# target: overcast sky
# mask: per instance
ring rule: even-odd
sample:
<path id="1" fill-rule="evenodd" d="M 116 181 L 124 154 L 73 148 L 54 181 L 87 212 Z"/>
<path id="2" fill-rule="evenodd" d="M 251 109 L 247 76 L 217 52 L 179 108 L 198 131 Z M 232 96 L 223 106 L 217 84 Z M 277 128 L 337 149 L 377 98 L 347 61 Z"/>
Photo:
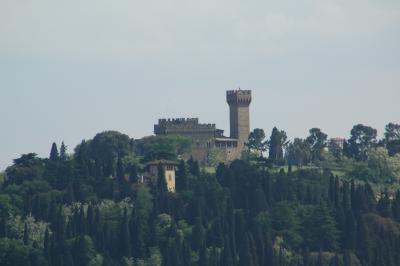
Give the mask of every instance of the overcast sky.
<path id="1" fill-rule="evenodd" d="M 52 143 L 65 141 L 70 151 L 83 139 L 87 139 L 104 130 L 117 130 L 136 138 L 152 134 L 153 125 L 161 117 L 199 117 L 201 122 L 215 123 L 228 134 L 228 107 L 225 101 L 225 90 L 239 88 L 253 90 L 254 98 L 251 108 L 251 126 L 264 128 L 269 134 L 273 126 L 286 130 L 290 138 L 306 136 L 309 128 L 319 127 L 331 137 L 342 136 L 347 138 L 353 124 L 360 123 L 376 127 L 382 135 L 385 124 L 400 121 L 400 0 L 320 0 L 272 1 L 204 0 L 200 1 L 180 0 L 145 1 L 127 0 L 0 0 L 0 170 L 4 169 L 23 153 L 34 152 L 47 157 Z"/>

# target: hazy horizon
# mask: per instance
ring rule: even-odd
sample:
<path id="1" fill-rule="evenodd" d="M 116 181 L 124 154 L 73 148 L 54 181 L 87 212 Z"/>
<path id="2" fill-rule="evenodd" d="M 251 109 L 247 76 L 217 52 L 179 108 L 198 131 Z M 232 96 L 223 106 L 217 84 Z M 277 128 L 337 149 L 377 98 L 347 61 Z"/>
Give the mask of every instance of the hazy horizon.
<path id="1" fill-rule="evenodd" d="M 35 1 L 5 0 L 0 3 L 0 119 L 2 126 L 0 132 L 0 171 L 11 165 L 12 160 L 25 153 L 34 152 L 43 157 L 48 156 L 52 142 L 65 141 L 70 153 L 82 139 L 88 139 L 105 130 L 116 130 L 135 138 L 151 135 L 155 123 L 161 118 L 198 117 L 201 123 L 214 123 L 229 135 L 228 105 L 225 100 L 225 91 L 240 88 L 253 90 L 253 102 L 251 106 L 251 128 L 264 128 L 268 136 L 274 126 L 286 131 L 290 139 L 306 136 L 310 128 L 319 127 L 331 137 L 349 137 L 352 126 L 361 123 L 376 128 L 381 136 L 388 122 L 400 123 L 400 26 L 400 1 L 299 1 L 294 4 L 290 1 L 250 1 L 245 3 L 227 0 L 194 2 L 180 0 L 143 2 L 123 0 L 116 2 L 101 0 L 55 2 L 48 0 Z"/>

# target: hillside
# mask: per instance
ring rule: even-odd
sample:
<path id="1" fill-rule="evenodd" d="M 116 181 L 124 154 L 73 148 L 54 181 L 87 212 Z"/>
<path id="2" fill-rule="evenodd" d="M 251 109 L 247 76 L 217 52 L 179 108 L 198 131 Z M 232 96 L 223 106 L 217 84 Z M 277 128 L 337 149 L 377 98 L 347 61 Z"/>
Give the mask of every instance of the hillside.
<path id="1" fill-rule="evenodd" d="M 59 147 L 53 143 L 49 158 L 39 158 L 33 153 L 22 155 L 0 177 L 0 265 L 55 265 L 59 266 L 84 265 L 215 266 L 352 265 L 400 265 L 400 194 L 394 191 L 398 183 L 393 174 L 395 170 L 382 167 L 395 162 L 397 154 L 386 154 L 387 150 L 384 146 L 370 148 L 367 160 L 359 160 L 344 156 L 336 159 L 325 151 L 321 160 L 299 161 L 300 156 L 289 158 L 279 157 L 279 152 L 268 159 L 259 156 L 255 145 L 239 160 L 226 164 L 215 162 L 199 163 L 191 159 L 187 161 L 180 160 L 180 154 L 190 151 L 190 140 L 176 136 L 147 138 L 134 140 L 119 132 L 110 131 L 97 134 L 93 139 L 84 141 L 70 153 L 64 143 Z M 142 184 L 141 179 L 146 170 L 146 163 L 161 158 L 176 161 L 176 193 L 167 192 L 165 178 L 161 173 L 154 184 Z M 310 150 L 315 159 L 318 155 L 315 148 Z"/>

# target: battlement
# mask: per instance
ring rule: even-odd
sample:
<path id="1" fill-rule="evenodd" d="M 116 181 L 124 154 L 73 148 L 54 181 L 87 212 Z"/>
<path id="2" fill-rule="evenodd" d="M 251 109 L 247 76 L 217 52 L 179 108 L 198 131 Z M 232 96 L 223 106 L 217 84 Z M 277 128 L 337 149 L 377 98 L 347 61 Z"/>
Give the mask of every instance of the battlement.
<path id="1" fill-rule="evenodd" d="M 239 103 L 246 104 L 250 104 L 252 100 L 252 94 L 251 90 L 244 90 L 238 89 L 240 90 L 230 90 L 226 92 L 228 105 L 229 104 L 241 104 Z"/>
<path id="2" fill-rule="evenodd" d="M 211 132 L 213 135 L 216 129 L 216 125 L 211 123 L 205 124 L 200 124 L 198 118 L 175 118 L 173 119 L 159 119 L 159 123 L 156 125 L 154 125 L 154 131 L 156 135 L 171 133 L 180 133 L 193 131 L 196 132 Z"/>
<path id="3" fill-rule="evenodd" d="M 199 119 L 197 118 L 176 118 L 170 119 L 170 118 L 168 119 L 159 119 L 159 125 L 198 125 L 199 123 Z"/>

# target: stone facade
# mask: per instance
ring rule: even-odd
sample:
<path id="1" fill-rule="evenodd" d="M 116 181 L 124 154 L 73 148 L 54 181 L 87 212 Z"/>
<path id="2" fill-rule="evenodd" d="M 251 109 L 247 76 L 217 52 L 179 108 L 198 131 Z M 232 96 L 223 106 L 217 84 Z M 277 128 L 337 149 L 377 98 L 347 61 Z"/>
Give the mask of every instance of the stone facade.
<path id="1" fill-rule="evenodd" d="M 156 160 L 158 161 L 153 161 L 148 163 L 147 166 L 147 170 L 145 174 L 143 182 L 148 184 L 152 183 L 153 185 L 157 183 L 157 180 L 159 173 L 158 174 L 159 169 L 162 169 L 165 179 L 168 191 L 171 192 L 175 192 L 176 190 L 176 173 L 175 169 L 176 167 L 176 163 L 172 161 L 162 160 Z"/>
<path id="2" fill-rule="evenodd" d="M 251 90 L 238 90 L 227 91 L 226 96 L 230 111 L 230 137 L 224 136 L 224 131 L 217 128 L 215 124 L 200 124 L 198 118 L 160 119 L 154 127 L 154 133 L 157 135 L 182 135 L 192 138 L 192 153 L 185 156 L 192 157 L 198 161 L 205 162 L 212 156 L 217 156 L 222 161 L 231 161 L 240 158 L 242 152 L 245 146 L 244 145 L 248 138 L 250 131 L 250 115 L 249 108 L 252 98 Z"/>

